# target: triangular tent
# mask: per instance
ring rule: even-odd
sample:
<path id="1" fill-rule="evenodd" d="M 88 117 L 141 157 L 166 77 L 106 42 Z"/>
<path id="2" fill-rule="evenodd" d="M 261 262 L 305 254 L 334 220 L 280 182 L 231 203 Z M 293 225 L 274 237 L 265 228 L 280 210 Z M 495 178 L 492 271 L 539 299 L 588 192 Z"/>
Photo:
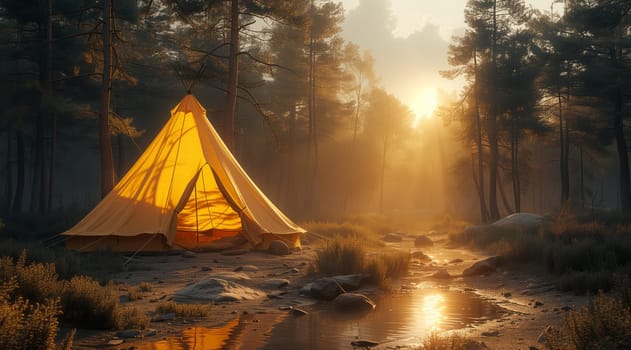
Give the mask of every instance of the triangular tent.
<path id="1" fill-rule="evenodd" d="M 84 250 L 109 249 L 116 251 L 157 251 L 181 248 L 189 249 L 220 246 L 227 241 L 242 239 L 254 247 L 264 248 L 273 240 L 282 240 L 292 247 L 300 246 L 299 234 L 306 232 L 290 220 L 262 193 L 238 163 L 207 119 L 205 110 L 193 95 L 187 94 L 171 112 L 170 119 L 127 173 L 107 196 L 81 221 L 62 235 L 69 236 L 66 244 L 70 249 Z"/>

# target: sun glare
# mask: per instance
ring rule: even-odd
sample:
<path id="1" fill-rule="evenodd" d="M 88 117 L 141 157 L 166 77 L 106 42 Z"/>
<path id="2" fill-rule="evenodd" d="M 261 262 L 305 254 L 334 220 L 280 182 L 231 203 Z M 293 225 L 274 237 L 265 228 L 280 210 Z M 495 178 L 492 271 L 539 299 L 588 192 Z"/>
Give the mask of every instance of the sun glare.
<path id="1" fill-rule="evenodd" d="M 415 119 L 413 125 L 417 126 L 422 119 L 426 119 L 431 117 L 437 105 L 437 92 L 435 88 L 424 88 L 418 92 L 415 96 L 413 101 L 410 107 L 415 115 Z"/>
<path id="2" fill-rule="evenodd" d="M 423 297 L 422 306 L 419 311 L 417 322 L 427 329 L 435 330 L 443 319 L 444 305 L 444 297 L 440 294 L 430 294 Z"/>

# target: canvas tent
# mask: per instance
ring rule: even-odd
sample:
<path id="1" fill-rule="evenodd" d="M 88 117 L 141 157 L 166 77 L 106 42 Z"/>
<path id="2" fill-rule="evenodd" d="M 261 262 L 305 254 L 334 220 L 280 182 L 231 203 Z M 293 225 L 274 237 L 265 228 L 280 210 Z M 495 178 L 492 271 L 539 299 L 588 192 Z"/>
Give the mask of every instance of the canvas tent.
<path id="1" fill-rule="evenodd" d="M 252 246 L 265 248 L 271 240 L 283 240 L 291 247 L 300 246 L 299 235 L 305 231 L 290 220 L 268 199 L 249 177 L 230 152 L 206 117 L 206 111 L 192 94 L 187 94 L 171 111 L 170 119 L 127 173 L 101 202 L 75 226 L 62 234 L 68 237 L 66 244 L 69 248 L 83 251 L 101 249 L 110 249 L 116 251 L 158 251 L 181 248 L 189 249 L 211 247 L 217 243 L 240 237 Z"/>

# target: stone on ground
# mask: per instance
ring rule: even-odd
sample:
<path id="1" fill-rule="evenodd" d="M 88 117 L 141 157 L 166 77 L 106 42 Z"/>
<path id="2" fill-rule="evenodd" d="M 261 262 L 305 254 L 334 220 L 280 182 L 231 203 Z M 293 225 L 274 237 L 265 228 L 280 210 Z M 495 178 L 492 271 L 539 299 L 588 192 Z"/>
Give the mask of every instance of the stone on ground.
<path id="1" fill-rule="evenodd" d="M 237 283 L 217 278 L 211 278 L 193 284 L 182 289 L 174 294 L 173 300 L 177 302 L 222 302 L 248 300 L 263 298 L 266 294 L 258 290 L 243 286 Z"/>
<path id="2" fill-rule="evenodd" d="M 432 275 L 433 278 L 444 279 L 450 278 L 452 277 L 446 269 L 441 269 L 437 271 Z"/>
<path id="3" fill-rule="evenodd" d="M 333 305 L 337 310 L 347 312 L 354 312 L 371 311 L 376 307 L 375 303 L 371 299 L 366 296 L 362 294 L 356 293 L 344 293 L 337 296 L 333 301 Z"/>
<path id="4" fill-rule="evenodd" d="M 345 291 L 335 279 L 328 277 L 324 277 L 326 278 L 321 278 L 315 281 L 311 284 L 310 294 L 313 298 L 327 300 L 332 300 Z"/>
<path id="5" fill-rule="evenodd" d="M 426 247 L 433 246 L 434 242 L 429 238 L 428 237 L 423 235 L 420 235 L 416 237 L 414 243 L 415 247 Z"/>
<path id="6" fill-rule="evenodd" d="M 360 288 L 362 281 L 367 277 L 362 274 L 353 274 L 349 275 L 342 275 L 331 277 L 337 281 L 343 289 L 347 291 L 352 290 L 356 290 Z"/>
<path id="7" fill-rule="evenodd" d="M 289 285 L 290 281 L 286 279 L 278 278 L 272 278 L 266 280 L 262 283 L 260 287 L 264 289 L 276 289 L 284 287 L 288 285 Z"/>

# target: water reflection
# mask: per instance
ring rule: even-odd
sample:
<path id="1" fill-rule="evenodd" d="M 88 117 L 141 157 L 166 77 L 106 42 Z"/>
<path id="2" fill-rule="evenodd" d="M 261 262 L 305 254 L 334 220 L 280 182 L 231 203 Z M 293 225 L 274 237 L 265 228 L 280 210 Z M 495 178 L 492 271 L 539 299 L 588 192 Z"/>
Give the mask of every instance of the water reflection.
<path id="1" fill-rule="evenodd" d="M 445 307 L 444 303 L 445 299 L 442 294 L 434 293 L 436 294 L 430 294 L 423 296 L 422 307 L 415 309 L 421 312 L 415 316 L 416 320 L 421 323 L 419 328 L 426 329 L 437 330 L 440 323 L 444 316 L 443 315 Z"/>
<path id="2" fill-rule="evenodd" d="M 405 339 L 419 339 L 436 330 L 448 330 L 459 329 L 491 319 L 497 318 L 502 311 L 498 306 L 482 299 L 475 294 L 440 290 L 426 290 L 420 289 L 408 294 L 398 294 L 382 296 L 375 299 L 377 307 L 373 312 L 361 315 L 342 314 L 328 308 L 328 304 L 317 307 L 306 316 L 296 317 L 286 313 L 255 314 L 242 316 L 220 327 L 213 328 L 193 327 L 184 331 L 181 338 L 166 339 L 150 344 L 142 344 L 136 348 L 142 350 L 249 349 L 302 349 L 323 350 L 348 348 L 352 340 L 359 339 L 371 339 L 382 343 Z"/>

